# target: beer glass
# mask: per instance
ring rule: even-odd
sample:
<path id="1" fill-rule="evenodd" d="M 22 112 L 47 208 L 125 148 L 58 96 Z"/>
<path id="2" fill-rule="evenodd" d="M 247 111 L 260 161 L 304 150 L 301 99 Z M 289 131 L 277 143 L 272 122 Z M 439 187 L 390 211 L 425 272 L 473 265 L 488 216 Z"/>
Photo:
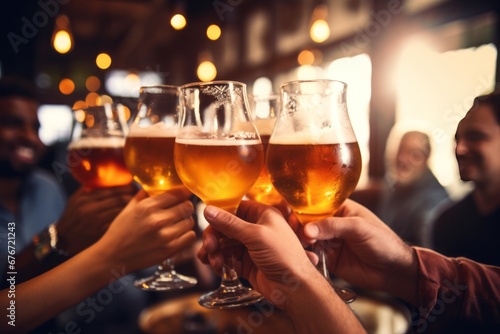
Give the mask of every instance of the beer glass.
<path id="1" fill-rule="evenodd" d="M 267 150 L 270 136 L 274 127 L 279 109 L 279 95 L 269 95 L 267 96 L 249 96 L 250 107 L 252 111 L 252 115 L 263 145 L 264 154 Z M 281 196 L 273 186 L 268 173 L 266 163 L 264 163 L 260 175 L 252 187 L 246 195 L 250 199 L 260 202 L 267 205 L 276 205 L 282 202 L 283 200 Z"/>
<path id="2" fill-rule="evenodd" d="M 343 202 L 354 190 L 360 177 L 361 167 L 361 159 L 360 150 L 350 121 L 346 104 L 346 83 L 333 80 L 312 80 L 310 81 L 294 81 L 281 84 L 282 109 L 269 143 L 267 155 L 267 166 L 274 186 L 286 201 L 303 224 L 332 216 Z M 318 241 L 313 247 L 319 258 L 318 268 L 331 283 L 325 260 L 324 242 Z M 347 303 L 352 302 L 357 297 L 351 290 L 336 288 L 337 293 Z"/>
<path id="3" fill-rule="evenodd" d="M 74 111 L 75 120 L 72 133 L 72 139 L 68 147 L 68 154 L 67 161 L 74 178 L 87 189 L 125 185 L 132 182 L 132 177 L 125 164 L 123 156 L 123 148 L 128 128 L 125 117 L 124 105 L 111 103 L 98 106 L 93 106 Z"/>
<path id="4" fill-rule="evenodd" d="M 125 143 L 124 152 L 125 162 L 135 179 L 150 196 L 155 196 L 168 190 L 183 186 L 182 182 L 177 175 L 173 161 L 173 149 L 179 121 L 178 86 L 158 85 L 141 87 L 139 97 L 137 113 L 132 123 Z M 198 282 L 195 278 L 182 275 L 176 272 L 171 259 L 167 259 L 160 265 L 152 276 L 140 279 L 134 282 L 135 286 L 144 290 L 159 291 L 182 289 L 194 286 Z"/>
<path id="5" fill-rule="evenodd" d="M 186 186 L 206 204 L 216 206 L 235 214 L 240 202 L 260 174 L 264 160 L 263 149 L 259 135 L 249 114 L 248 103 L 245 84 L 233 81 L 217 81 L 208 83 L 192 83 L 181 86 L 181 109 L 182 119 L 174 150 L 174 157 L 177 173 Z M 250 305 L 262 299 L 261 295 L 253 289 L 242 285 L 233 266 L 234 261 L 229 238 L 221 241 L 225 262 L 223 266 L 222 280 L 219 289 L 202 295 L 199 299 L 199 304 L 208 308 L 228 309 Z"/>

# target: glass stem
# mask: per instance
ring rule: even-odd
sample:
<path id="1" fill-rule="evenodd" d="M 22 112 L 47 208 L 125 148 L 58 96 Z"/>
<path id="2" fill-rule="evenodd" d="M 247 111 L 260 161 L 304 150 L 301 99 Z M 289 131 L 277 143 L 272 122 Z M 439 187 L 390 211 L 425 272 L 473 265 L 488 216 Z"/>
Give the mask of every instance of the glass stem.
<path id="1" fill-rule="evenodd" d="M 221 238 L 220 242 L 222 249 L 223 257 L 222 278 L 221 287 L 229 289 L 234 288 L 238 288 L 242 286 L 235 269 L 235 260 L 231 245 L 232 244 L 231 240 L 225 238 Z"/>
<path id="2" fill-rule="evenodd" d="M 317 255 L 319 259 L 318 263 L 316 267 L 324 277 L 328 280 L 331 285 L 333 283 L 332 282 L 330 278 L 329 272 L 327 268 L 326 257 L 323 242 L 321 241 L 317 241 L 313 246 L 313 250 L 316 255 L 317 253 Z"/>
<path id="3" fill-rule="evenodd" d="M 165 260 L 164 260 L 160 266 L 158 268 L 158 274 L 163 275 L 168 274 L 175 275 L 175 268 L 171 259 L 170 258 Z"/>

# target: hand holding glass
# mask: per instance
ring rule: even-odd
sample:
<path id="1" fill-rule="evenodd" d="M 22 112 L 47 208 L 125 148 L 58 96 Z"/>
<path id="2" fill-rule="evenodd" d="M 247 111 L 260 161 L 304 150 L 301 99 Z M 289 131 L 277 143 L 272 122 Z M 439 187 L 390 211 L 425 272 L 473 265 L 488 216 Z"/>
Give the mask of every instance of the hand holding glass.
<path id="1" fill-rule="evenodd" d="M 179 118 L 178 91 L 178 86 L 159 85 L 157 86 L 141 87 L 137 114 L 131 126 L 126 141 L 124 151 L 126 164 L 136 180 L 150 196 L 158 195 L 168 190 L 183 186 L 182 182 L 177 175 L 173 161 L 173 153 L 175 138 L 177 131 Z M 153 276 L 144 278 L 134 282 L 135 286 L 144 290 L 162 291 L 187 288 L 193 286 L 198 282 L 195 278 L 182 275 L 176 272 L 172 263 L 171 259 L 167 259 L 158 268 Z"/>

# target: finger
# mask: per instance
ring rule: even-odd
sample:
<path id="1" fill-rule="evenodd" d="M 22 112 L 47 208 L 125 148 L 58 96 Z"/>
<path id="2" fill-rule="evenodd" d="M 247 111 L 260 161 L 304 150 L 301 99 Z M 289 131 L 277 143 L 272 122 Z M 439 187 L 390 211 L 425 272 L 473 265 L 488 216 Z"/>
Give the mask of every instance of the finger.
<path id="1" fill-rule="evenodd" d="M 247 222 L 234 215 L 233 215 L 226 211 L 213 206 L 208 205 L 204 210 L 204 215 L 207 221 L 217 230 L 221 232 L 226 236 L 244 243 L 247 237 L 249 232 L 245 232 L 250 225 L 257 226 L 253 224 L 250 224 Z M 249 201 L 248 205 L 243 203 L 244 206 L 252 207 L 256 207 L 260 209 L 259 203 L 253 201 Z M 247 216 L 244 215 L 246 219 Z"/>
<path id="2" fill-rule="evenodd" d="M 161 194 L 151 198 L 151 200 L 158 204 L 161 207 L 170 207 L 178 203 L 185 201 L 190 198 L 191 194 L 187 188 L 183 187 L 167 191 Z"/>
<path id="3" fill-rule="evenodd" d="M 139 190 L 129 202 L 130 203 L 137 203 L 148 197 L 148 195 L 145 190 L 141 190 L 143 189 Z"/>
<path id="4" fill-rule="evenodd" d="M 203 233 L 202 240 L 203 238 L 203 247 L 206 251 L 208 253 L 212 253 L 216 251 L 219 247 L 219 239 L 221 238 L 221 234 L 215 230 L 214 230 L 212 226 L 208 226 Z"/>
<path id="5" fill-rule="evenodd" d="M 240 204 L 237 211 L 237 216 L 249 222 L 256 223 L 263 212 L 272 208 L 278 211 L 277 209 L 252 200 L 243 200 Z"/>
<path id="6" fill-rule="evenodd" d="M 193 229 L 194 223 L 194 219 L 190 217 L 191 218 L 184 219 L 175 223 L 175 224 L 165 227 L 160 230 L 160 234 L 165 240 L 169 241 L 178 238 L 185 233 Z"/>
<path id="7" fill-rule="evenodd" d="M 209 257 L 208 256 L 210 266 L 211 266 L 216 274 L 220 276 L 222 273 L 222 269 L 224 261 L 222 252 L 215 252 L 217 253 L 210 254 Z"/>
<path id="8" fill-rule="evenodd" d="M 273 206 L 279 210 L 283 216 L 287 221 L 289 218 L 289 217 L 293 212 L 289 206 L 288 205 L 286 201 L 282 199 L 281 202 Z"/>
<path id="9" fill-rule="evenodd" d="M 199 248 L 199 249 L 196 254 L 199 260 L 204 264 L 208 264 L 208 254 L 203 245 Z"/>
<path id="10" fill-rule="evenodd" d="M 317 254 L 311 251 L 307 251 L 306 249 L 306 254 L 312 263 L 312 264 L 316 266 L 318 263 L 319 262 L 319 258 Z"/>
<path id="11" fill-rule="evenodd" d="M 365 219 L 357 217 L 333 217 L 310 223 L 305 225 L 303 230 L 304 236 L 313 242 L 316 240 L 328 240 L 336 238 L 350 239 L 354 236 L 360 237 L 359 228 L 358 228 L 360 221 Z"/>
<path id="12" fill-rule="evenodd" d="M 302 225 L 296 215 L 292 213 L 293 214 L 290 214 L 287 220 L 288 223 L 292 229 L 296 234 L 302 229 Z"/>
<path id="13" fill-rule="evenodd" d="M 166 249 L 167 257 L 170 258 L 174 256 L 179 252 L 191 246 L 196 240 L 196 235 L 194 231 L 188 231 L 177 238 L 166 243 Z"/>
<path id="14" fill-rule="evenodd" d="M 150 207 L 146 209 L 149 213 L 150 218 L 152 222 L 152 226 L 155 227 L 162 228 L 174 224 L 178 221 L 183 219 L 192 218 L 194 212 L 194 208 L 193 204 L 188 200 L 171 207 L 160 209 L 155 206 Z"/>

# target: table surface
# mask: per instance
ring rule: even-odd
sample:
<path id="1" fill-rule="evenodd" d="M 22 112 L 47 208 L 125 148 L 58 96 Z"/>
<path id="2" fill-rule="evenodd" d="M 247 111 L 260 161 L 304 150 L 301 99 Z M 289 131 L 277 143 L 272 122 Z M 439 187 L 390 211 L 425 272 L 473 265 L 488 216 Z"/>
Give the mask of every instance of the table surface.
<path id="1" fill-rule="evenodd" d="M 139 318 L 139 327 L 147 334 L 171 333 L 175 334 L 196 333 L 257 333 L 261 334 L 290 333 L 295 333 L 293 325 L 287 314 L 276 308 L 266 301 L 264 303 L 232 310 L 207 309 L 200 306 L 197 301 L 200 294 L 195 293 L 162 302 L 144 310 Z M 371 296 L 358 296 L 357 300 L 349 305 L 369 332 L 378 334 L 393 333 L 405 333 L 408 328 L 408 311 L 403 305 L 395 301 Z"/>

